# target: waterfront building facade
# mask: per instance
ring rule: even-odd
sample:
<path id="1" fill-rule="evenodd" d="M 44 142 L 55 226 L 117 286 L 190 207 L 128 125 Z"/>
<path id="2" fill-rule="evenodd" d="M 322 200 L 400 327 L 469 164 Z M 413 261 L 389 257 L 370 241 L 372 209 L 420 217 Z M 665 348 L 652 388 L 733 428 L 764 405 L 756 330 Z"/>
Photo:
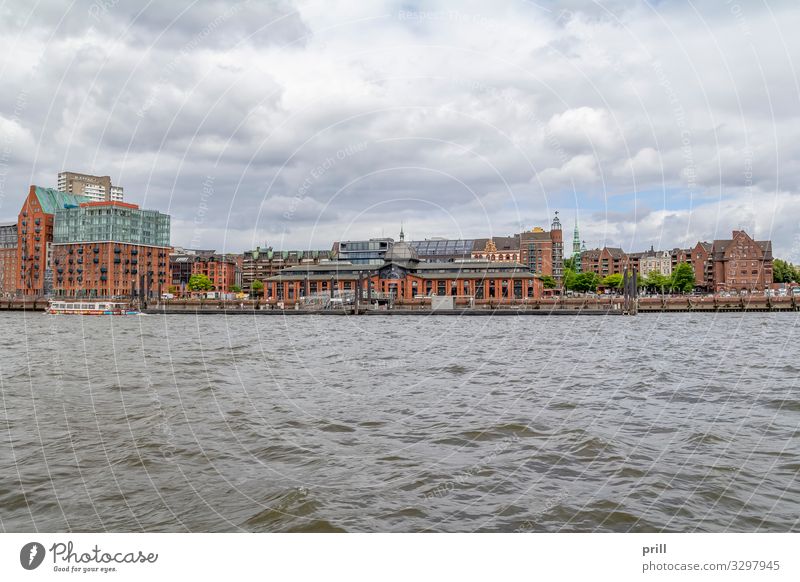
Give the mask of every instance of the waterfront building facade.
<path id="1" fill-rule="evenodd" d="M 506 262 L 521 263 L 520 246 L 520 235 L 508 237 L 493 237 L 490 239 L 475 239 L 470 258 L 495 262 Z"/>
<path id="2" fill-rule="evenodd" d="M 743 230 L 733 230 L 731 239 L 723 239 L 713 240 L 711 251 L 713 291 L 717 292 L 724 291 L 760 291 L 771 287 L 773 280 L 772 264 L 773 260 L 771 241 L 756 241 Z"/>
<path id="3" fill-rule="evenodd" d="M 258 247 L 254 250 L 243 253 L 241 260 L 241 272 L 239 285 L 247 292 L 255 280 L 262 282 L 286 268 L 300 265 L 317 264 L 321 262 L 333 260 L 335 253 L 335 244 L 334 251 L 324 250 L 299 250 L 275 251 L 270 247 L 264 248 Z"/>
<path id="4" fill-rule="evenodd" d="M 58 184 L 57 189 L 62 192 L 84 196 L 95 202 L 110 201 L 123 202 L 124 192 L 123 188 L 112 184 L 110 176 L 97 176 L 67 171 L 58 173 Z"/>
<path id="5" fill-rule="evenodd" d="M 542 281 L 522 264 L 507 262 L 477 261 L 421 261 L 416 250 L 402 239 L 386 253 L 382 266 L 355 264 L 341 261 L 291 267 L 268 279 L 265 284 L 265 297 L 270 304 L 281 303 L 286 306 L 301 302 L 306 298 L 330 294 L 331 297 L 353 295 L 359 289 L 364 297 L 391 297 L 393 302 L 403 305 L 422 304 L 432 296 L 454 296 L 456 304 L 507 304 L 542 297 Z"/>
<path id="6" fill-rule="evenodd" d="M 652 245 L 650 250 L 640 253 L 633 253 L 628 256 L 630 263 L 638 267 L 638 271 L 641 277 L 645 277 L 653 271 L 665 276 L 670 276 L 672 272 L 672 259 L 670 251 L 656 251 Z"/>
<path id="7" fill-rule="evenodd" d="M 18 237 L 18 223 L 0 224 L 0 296 L 8 296 L 16 294 L 17 271 L 18 269 L 17 257 Z"/>
<path id="8" fill-rule="evenodd" d="M 52 278 L 52 248 L 55 212 L 66 207 L 76 207 L 90 200 L 86 197 L 74 195 L 47 188 L 32 185 L 20 211 L 17 224 L 18 230 L 16 291 L 24 296 L 43 296 L 51 291 L 50 282 Z"/>
<path id="9" fill-rule="evenodd" d="M 181 293 L 185 292 L 192 274 L 194 261 L 198 257 L 208 257 L 216 254 L 216 250 L 186 249 L 182 247 L 174 247 L 170 255 L 170 286 L 175 291 Z"/>
<path id="10" fill-rule="evenodd" d="M 156 211 L 140 209 L 137 205 L 118 202 L 84 202 L 77 206 L 68 206 L 55 211 L 52 260 L 54 273 L 53 295 L 67 297 L 119 297 L 136 296 L 156 298 L 169 286 L 170 216 Z"/>
<path id="11" fill-rule="evenodd" d="M 557 211 L 549 232 L 537 227 L 527 232 L 520 233 L 519 237 L 520 245 L 520 262 L 529 268 L 531 272 L 541 275 L 548 275 L 554 277 L 560 286 L 563 276 L 563 233 Z"/>
<path id="12" fill-rule="evenodd" d="M 592 272 L 603 278 L 609 275 L 616 274 L 622 274 L 626 266 L 629 262 L 628 257 L 622 249 L 617 247 L 605 247 L 596 249 L 587 250 L 581 253 L 581 267 L 583 272 Z"/>
<path id="13" fill-rule="evenodd" d="M 231 291 L 231 287 L 238 284 L 237 280 L 241 281 L 241 277 L 237 277 L 238 267 L 235 255 L 227 255 L 213 254 L 211 255 L 200 255 L 193 258 L 191 273 L 192 275 L 201 274 L 207 276 L 210 280 L 212 284 L 211 292 L 227 293 Z"/>
<path id="14" fill-rule="evenodd" d="M 691 263 L 693 267 L 695 275 L 695 283 L 697 288 L 705 290 L 713 290 L 713 276 L 712 243 L 701 241 L 696 244 L 694 248 L 687 253 L 688 258 L 687 261 Z"/>

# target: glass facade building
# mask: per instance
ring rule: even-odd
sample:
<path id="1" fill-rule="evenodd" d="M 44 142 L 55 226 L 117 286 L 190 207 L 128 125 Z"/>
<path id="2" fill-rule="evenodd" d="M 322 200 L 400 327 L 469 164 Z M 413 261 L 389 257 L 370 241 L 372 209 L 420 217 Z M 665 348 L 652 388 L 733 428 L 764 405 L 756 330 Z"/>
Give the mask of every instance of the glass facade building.
<path id="1" fill-rule="evenodd" d="M 356 264 L 363 264 L 382 265 L 384 262 L 384 256 L 389 249 L 393 246 L 394 240 L 390 238 L 383 239 L 373 239 L 361 241 L 343 241 L 338 243 L 338 249 L 337 256 L 339 260 L 346 261 Z"/>
<path id="2" fill-rule="evenodd" d="M 55 244 L 82 242 L 98 242 L 109 241 L 142 245 L 166 247 L 170 246 L 170 216 L 153 210 L 143 210 L 133 205 L 121 203 L 97 203 L 64 208 L 56 210 L 53 240 Z"/>

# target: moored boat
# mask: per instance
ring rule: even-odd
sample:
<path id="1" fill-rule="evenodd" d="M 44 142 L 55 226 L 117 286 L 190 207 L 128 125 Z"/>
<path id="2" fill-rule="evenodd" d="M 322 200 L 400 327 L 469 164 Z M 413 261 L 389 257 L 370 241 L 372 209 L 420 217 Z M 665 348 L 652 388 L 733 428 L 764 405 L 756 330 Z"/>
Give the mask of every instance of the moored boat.
<path id="1" fill-rule="evenodd" d="M 67 315 L 139 315 L 139 311 L 126 302 L 121 302 L 98 300 L 94 301 L 64 300 L 50 300 L 46 313 L 50 314 Z"/>

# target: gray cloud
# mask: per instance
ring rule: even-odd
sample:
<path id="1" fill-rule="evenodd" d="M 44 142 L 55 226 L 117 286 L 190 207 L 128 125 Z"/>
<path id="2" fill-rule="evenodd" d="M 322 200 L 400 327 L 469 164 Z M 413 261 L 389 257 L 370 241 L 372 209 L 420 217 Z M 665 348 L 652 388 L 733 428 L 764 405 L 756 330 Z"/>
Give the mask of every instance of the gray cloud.
<path id="1" fill-rule="evenodd" d="M 402 218 L 411 236 L 486 236 L 549 223 L 553 211 L 560 208 L 567 230 L 577 213 L 586 242 L 638 248 L 684 244 L 725 235 L 742 224 L 775 241 L 776 254 L 800 261 L 794 214 L 799 208 L 797 146 L 800 140 L 798 80 L 793 55 L 800 54 L 799 9 L 791 2 L 752 4 L 636 2 L 429 2 L 424 9 L 393 1 L 370 3 L 207 2 L 133 3 L 100 0 L 62 4 L 7 2 L 0 7 L 0 135 L 3 144 L 0 189 L 0 220 L 13 219 L 30 182 L 52 186 L 61 168 L 111 174 L 132 201 L 172 213 L 174 243 L 239 251 L 252 245 L 327 248 L 335 238 L 394 234 Z M 210 179 L 212 195 L 200 200 Z"/>

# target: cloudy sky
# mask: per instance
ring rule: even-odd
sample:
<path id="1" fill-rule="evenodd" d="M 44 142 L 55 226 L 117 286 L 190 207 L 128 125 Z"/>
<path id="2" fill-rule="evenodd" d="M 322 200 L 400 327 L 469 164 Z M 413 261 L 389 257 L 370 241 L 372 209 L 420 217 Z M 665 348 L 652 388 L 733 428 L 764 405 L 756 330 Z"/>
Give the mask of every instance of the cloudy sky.
<path id="1" fill-rule="evenodd" d="M 172 214 L 173 244 L 237 252 L 265 243 L 277 248 L 329 248 L 333 240 L 396 235 L 402 222 L 410 238 L 506 235 L 548 223 L 558 209 L 569 240 L 576 216 L 588 246 L 618 245 L 630 250 L 675 246 L 730 236 L 731 229 L 743 227 L 760 239 L 773 238 L 776 255 L 800 262 L 800 121 L 800 84 L 795 56 L 800 55 L 800 9 L 796 0 L 605 1 L 350 1 L 135 2 L 124 0 L 50 2 L 0 0 L 0 221 L 14 220 L 29 184 L 53 186 L 62 169 L 110 175 L 132 202 Z"/>

